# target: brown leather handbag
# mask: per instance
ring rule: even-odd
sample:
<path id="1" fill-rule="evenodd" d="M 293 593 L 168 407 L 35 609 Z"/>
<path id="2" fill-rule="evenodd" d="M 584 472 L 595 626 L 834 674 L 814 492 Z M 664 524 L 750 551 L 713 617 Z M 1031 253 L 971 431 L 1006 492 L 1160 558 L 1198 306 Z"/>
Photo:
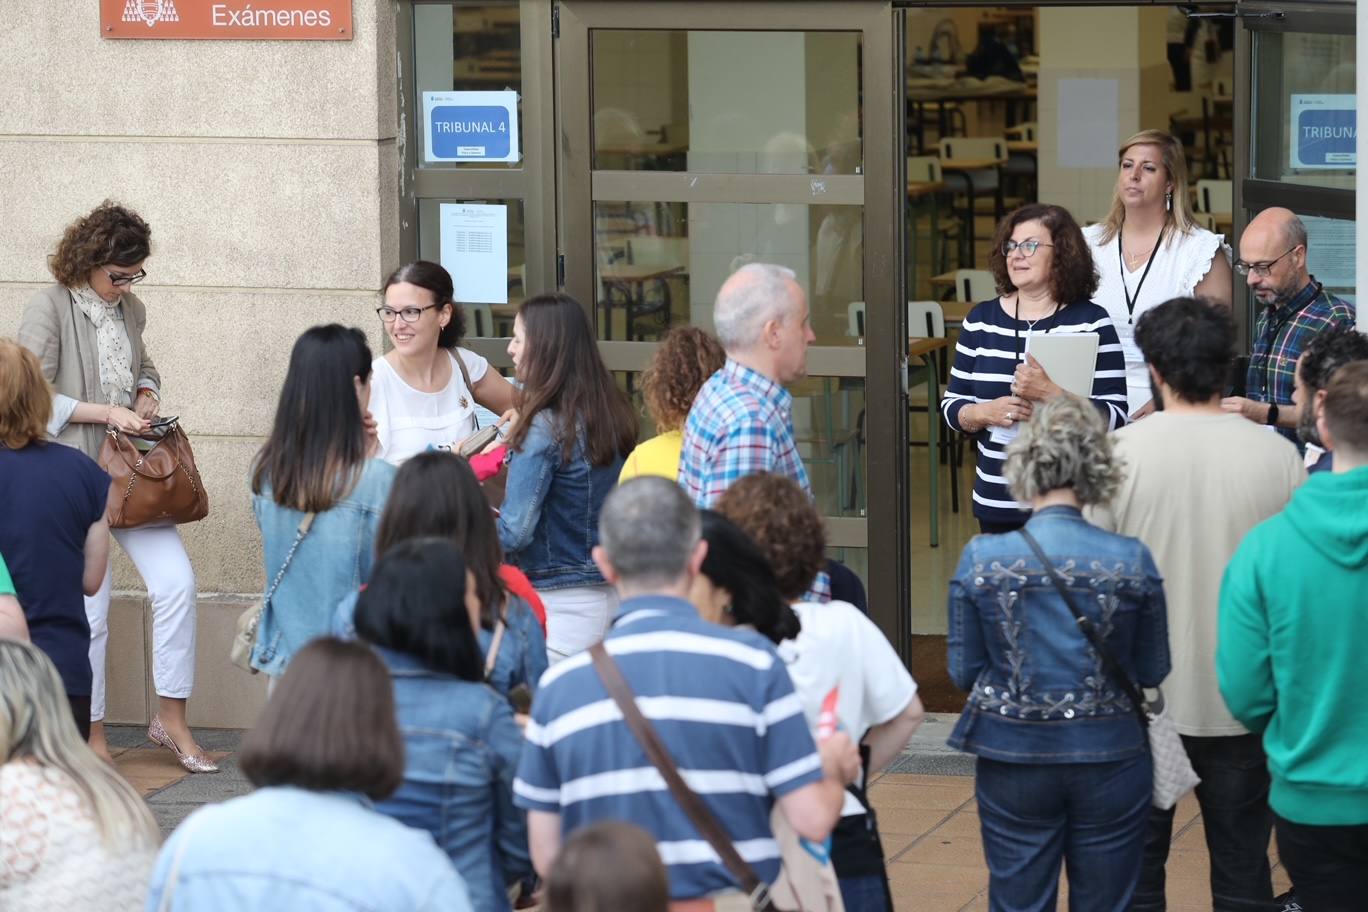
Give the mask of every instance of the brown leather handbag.
<path id="1" fill-rule="evenodd" d="M 189 441 L 176 419 L 167 419 L 157 425 L 149 435 L 135 438 L 108 427 L 97 462 L 112 478 L 107 507 L 107 517 L 111 528 L 129 528 L 158 522 L 183 523 L 195 522 L 206 517 L 209 509 L 207 493 L 197 470 Z M 134 443 L 134 439 L 152 443 L 150 449 L 143 449 Z"/>

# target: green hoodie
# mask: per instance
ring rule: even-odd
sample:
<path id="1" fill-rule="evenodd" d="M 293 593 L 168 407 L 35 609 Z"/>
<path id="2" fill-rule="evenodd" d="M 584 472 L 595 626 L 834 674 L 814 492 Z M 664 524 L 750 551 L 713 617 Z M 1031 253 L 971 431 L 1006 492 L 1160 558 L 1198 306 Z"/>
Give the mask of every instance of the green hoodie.
<path id="1" fill-rule="evenodd" d="M 1226 569 L 1221 591 L 1216 662 L 1220 689 L 1231 713 L 1252 731 L 1262 732 L 1272 778 L 1270 804 L 1281 817 L 1306 825 L 1368 825 L 1368 708 L 1363 671 L 1368 655 L 1368 466 L 1345 473 L 1316 473 L 1298 490 L 1285 510 L 1251 530 Z"/>

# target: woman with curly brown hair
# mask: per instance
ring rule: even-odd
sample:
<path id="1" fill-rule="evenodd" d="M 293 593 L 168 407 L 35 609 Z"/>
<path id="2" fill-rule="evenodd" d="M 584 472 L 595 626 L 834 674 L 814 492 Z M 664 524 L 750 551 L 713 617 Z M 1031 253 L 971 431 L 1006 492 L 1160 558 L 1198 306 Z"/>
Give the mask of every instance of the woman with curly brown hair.
<path id="1" fill-rule="evenodd" d="M 1122 426 L 1127 420 L 1125 361 L 1115 327 L 1106 310 L 1090 301 L 1099 281 L 1082 231 L 1068 211 L 1058 206 L 1032 203 L 1008 214 L 997 229 L 989 259 L 1000 296 L 977 304 L 964 319 L 949 382 L 940 407 L 949 428 L 975 437 L 977 441 L 977 475 L 973 492 L 973 512 L 984 534 L 1011 531 L 1026 523 L 1029 507 L 1013 499 L 1002 476 L 1003 450 L 1037 406 L 1063 392 L 1029 352 L 1032 335 L 1095 333 L 1099 340 L 1090 398 L 1112 430 Z"/>
<path id="2" fill-rule="evenodd" d="M 770 473 L 757 473 L 733 482 L 714 507 L 749 537 L 769 561 L 779 593 L 789 601 L 802 626 L 796 635 L 779 643 L 776 649 L 785 663 L 811 728 L 816 736 L 824 702 L 833 691 L 837 693 L 836 714 L 841 725 L 861 746 L 863 774 L 847 794 L 840 821 L 832 835 L 831 858 L 846 912 L 885 912 L 892 909 L 877 826 L 864 792 L 869 774 L 881 771 L 898 756 L 925 715 L 915 682 L 882 632 L 853 605 L 836 599 L 825 604 L 801 600 L 825 562 L 825 534 L 821 516 L 803 489 L 791 479 Z M 724 623 L 737 623 L 734 617 L 724 610 Z"/>
<path id="3" fill-rule="evenodd" d="M 145 278 L 151 231 L 146 221 L 126 207 L 107 201 L 69 225 L 48 264 L 58 283 L 39 291 L 24 308 L 18 341 L 38 356 L 44 376 L 55 387 L 48 433 L 96 460 L 107 427 L 132 435 L 148 431 L 159 410 L 161 378 L 143 342 L 146 308 L 130 287 Z M 148 589 L 153 613 L 153 675 L 160 706 L 148 729 L 149 738 L 170 749 L 190 772 L 217 772 L 217 767 L 199 750 L 186 721 L 186 702 L 193 687 L 197 596 L 193 570 L 175 525 L 113 530 L 114 538 L 131 558 Z M 91 747 L 108 757 L 103 725 L 105 710 L 105 661 L 112 575 L 107 569 L 102 586 L 84 602 L 90 626 L 91 704 Z"/>
<path id="4" fill-rule="evenodd" d="M 661 476 L 673 480 L 677 478 L 683 442 L 683 427 L 693 402 L 704 382 L 725 365 L 726 354 L 719 342 L 703 330 L 690 326 L 678 326 L 665 336 L 642 376 L 642 389 L 648 413 L 656 427 L 657 436 L 639 444 L 627 458 L 619 478 L 619 484 L 643 475 Z"/>

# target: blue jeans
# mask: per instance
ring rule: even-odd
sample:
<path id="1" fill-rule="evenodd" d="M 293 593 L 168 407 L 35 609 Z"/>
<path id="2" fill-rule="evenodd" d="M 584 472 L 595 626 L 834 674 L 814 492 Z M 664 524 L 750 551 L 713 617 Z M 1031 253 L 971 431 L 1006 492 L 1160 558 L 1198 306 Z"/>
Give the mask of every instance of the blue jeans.
<path id="1" fill-rule="evenodd" d="M 877 875 L 859 877 L 839 878 L 838 883 L 845 912 L 892 912 L 888 903 L 884 877 Z"/>
<path id="2" fill-rule="evenodd" d="M 1127 909 L 1139 877 L 1152 789 L 1151 761 L 1147 752 L 1125 760 L 1096 763 L 1038 764 L 1005 763 L 980 757 L 977 761 L 976 791 L 985 855 L 990 874 L 989 905 L 992 912 L 1050 912 L 1056 908 L 1061 859 L 1069 877 L 1069 909 L 1090 912 L 1123 912 Z"/>
<path id="3" fill-rule="evenodd" d="M 1199 802 L 1209 855 L 1212 908 L 1217 912 L 1264 912 L 1281 907 L 1274 904 L 1268 851 L 1274 816 L 1268 804 L 1270 779 L 1259 734 L 1218 737 L 1182 737 L 1183 745 L 1201 782 L 1194 791 Z M 1163 912 L 1165 908 L 1165 865 L 1170 849 L 1174 810 L 1153 810 L 1144 852 L 1144 866 L 1133 909 L 1137 912 Z"/>

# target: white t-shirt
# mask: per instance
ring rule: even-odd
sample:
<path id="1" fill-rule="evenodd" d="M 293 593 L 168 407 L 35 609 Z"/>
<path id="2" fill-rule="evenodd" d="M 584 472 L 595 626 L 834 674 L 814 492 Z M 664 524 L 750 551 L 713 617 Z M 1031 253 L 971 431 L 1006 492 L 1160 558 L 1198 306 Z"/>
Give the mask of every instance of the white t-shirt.
<path id="1" fill-rule="evenodd" d="M 796 640 L 784 640 L 776 649 L 785 662 L 814 737 L 822 704 L 831 689 L 839 685 L 837 712 L 840 723 L 852 740 L 859 741 L 868 729 L 896 718 L 917 694 L 917 685 L 879 628 L 850 603 L 835 600 L 824 604 L 804 602 L 793 605 L 803 627 Z M 847 791 L 841 816 L 860 814 L 866 809 Z"/>
<path id="2" fill-rule="evenodd" d="M 1145 263 L 1124 275 L 1124 288 L 1117 237 L 1104 245 L 1099 243 L 1106 224 L 1097 223 L 1082 230 L 1092 252 L 1100 283 L 1092 301 L 1107 310 L 1117 331 L 1125 355 L 1129 413 L 1133 414 L 1153 398 L 1149 378 L 1142 354 L 1135 343 L 1133 321 L 1146 311 L 1176 297 L 1189 296 L 1208 271 L 1218 248 L 1230 261 L 1232 253 L 1222 237 L 1198 226 L 1185 234 L 1168 231 L 1141 286 L 1141 278 L 1145 273 Z M 1133 317 L 1127 310 L 1126 289 L 1135 303 Z"/>
<path id="3" fill-rule="evenodd" d="M 444 389 L 431 393 L 419 391 L 406 384 L 384 357 L 374 359 L 369 408 L 378 425 L 380 447 L 377 457 L 396 466 L 431 446 L 450 445 L 467 437 L 477 429 L 475 415 L 476 404 L 472 392 L 467 388 L 453 354 L 447 351 L 451 361 L 451 377 Z M 485 357 L 459 347 L 457 351 L 465 364 L 472 384 L 479 383 L 490 367 Z"/>

